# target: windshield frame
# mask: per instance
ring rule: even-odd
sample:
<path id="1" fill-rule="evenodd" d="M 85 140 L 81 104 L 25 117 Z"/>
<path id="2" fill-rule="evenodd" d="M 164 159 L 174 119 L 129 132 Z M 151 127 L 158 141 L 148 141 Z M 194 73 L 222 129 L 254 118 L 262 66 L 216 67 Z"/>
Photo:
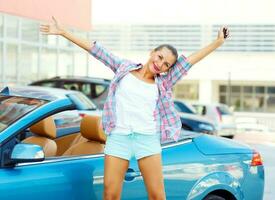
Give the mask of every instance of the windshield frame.
<path id="1" fill-rule="evenodd" d="M 0 134 L 10 126 L 31 112 L 32 112 L 42 106 L 50 102 L 50 101 L 42 99 L 28 97 L 9 95 L 4 95 L 0 94 Z M 1 110 L 1 106 L 3 106 L 3 110 Z M 7 104 L 9 105 L 4 105 Z"/>

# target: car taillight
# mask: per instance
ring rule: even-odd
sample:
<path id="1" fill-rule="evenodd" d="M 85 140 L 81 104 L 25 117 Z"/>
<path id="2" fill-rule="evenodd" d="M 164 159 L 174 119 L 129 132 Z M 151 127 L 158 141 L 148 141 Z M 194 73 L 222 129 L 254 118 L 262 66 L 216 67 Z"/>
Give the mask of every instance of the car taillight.
<path id="1" fill-rule="evenodd" d="M 222 121 L 222 115 L 219 109 L 216 107 L 216 111 L 218 114 L 218 116 L 221 123 Z"/>
<path id="2" fill-rule="evenodd" d="M 254 151 L 253 154 L 251 162 L 251 166 L 258 166 L 263 165 L 263 164 L 260 154 L 258 152 Z"/>
<path id="3" fill-rule="evenodd" d="M 79 116 L 83 118 L 86 114 L 80 113 L 79 112 Z"/>

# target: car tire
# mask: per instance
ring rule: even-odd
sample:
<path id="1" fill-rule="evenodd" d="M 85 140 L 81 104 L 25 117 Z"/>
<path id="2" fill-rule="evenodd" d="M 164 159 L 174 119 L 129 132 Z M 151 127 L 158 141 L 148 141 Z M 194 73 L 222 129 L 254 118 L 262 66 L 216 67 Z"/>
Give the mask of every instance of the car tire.
<path id="1" fill-rule="evenodd" d="M 215 195 L 211 194 L 209 195 L 208 195 L 202 200 L 227 200 L 225 198 Z"/>

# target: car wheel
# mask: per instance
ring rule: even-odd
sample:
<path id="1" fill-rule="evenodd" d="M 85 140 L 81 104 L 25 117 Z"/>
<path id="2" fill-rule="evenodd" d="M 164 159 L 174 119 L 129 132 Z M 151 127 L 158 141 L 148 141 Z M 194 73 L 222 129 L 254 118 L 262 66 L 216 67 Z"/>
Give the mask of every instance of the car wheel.
<path id="1" fill-rule="evenodd" d="M 211 194 L 207 196 L 202 200 L 227 200 L 225 198 L 215 195 Z"/>

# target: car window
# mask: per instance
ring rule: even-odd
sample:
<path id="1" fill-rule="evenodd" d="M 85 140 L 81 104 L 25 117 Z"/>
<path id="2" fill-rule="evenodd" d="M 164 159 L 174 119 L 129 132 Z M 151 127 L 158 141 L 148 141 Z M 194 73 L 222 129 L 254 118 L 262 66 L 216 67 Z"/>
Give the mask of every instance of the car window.
<path id="1" fill-rule="evenodd" d="M 46 87 L 55 87 L 56 85 L 56 83 L 54 82 L 43 82 L 39 84 L 36 85 L 38 85 Z"/>
<path id="2" fill-rule="evenodd" d="M 49 101 L 43 100 L 30 98 L 11 96 L 6 96 L 0 95 L 0 132 L 1 132 L 9 126 L 28 113 L 36 109 L 42 105 L 47 103 Z"/>
<path id="3" fill-rule="evenodd" d="M 232 115 L 232 113 L 227 106 L 217 106 L 218 111 L 223 115 Z"/>
<path id="4" fill-rule="evenodd" d="M 194 108 L 188 105 L 178 101 L 174 101 L 174 103 L 175 107 L 178 112 L 182 112 L 186 113 L 195 114 L 196 112 Z"/>
<path id="5" fill-rule="evenodd" d="M 78 83 L 70 82 L 66 82 L 62 84 L 64 85 L 62 86 L 61 87 L 68 90 L 75 90 L 80 91 L 80 87 Z"/>
<path id="6" fill-rule="evenodd" d="M 75 93 L 67 95 L 74 103 L 76 106 L 78 110 L 95 110 L 97 108 L 95 104 L 86 96 L 82 93 L 78 92 L 76 93 Z"/>
<path id="7" fill-rule="evenodd" d="M 98 83 L 95 87 L 95 93 L 96 97 L 100 96 L 106 89 L 108 86 L 104 85 L 100 85 Z"/>
<path id="8" fill-rule="evenodd" d="M 90 96 L 91 94 L 91 87 L 89 83 L 83 83 L 81 88 L 81 92 L 85 94 L 86 96 Z"/>
<path id="9" fill-rule="evenodd" d="M 195 109 L 197 114 L 201 115 L 205 115 L 206 113 L 206 106 L 202 105 L 193 105 L 193 106 Z"/>

